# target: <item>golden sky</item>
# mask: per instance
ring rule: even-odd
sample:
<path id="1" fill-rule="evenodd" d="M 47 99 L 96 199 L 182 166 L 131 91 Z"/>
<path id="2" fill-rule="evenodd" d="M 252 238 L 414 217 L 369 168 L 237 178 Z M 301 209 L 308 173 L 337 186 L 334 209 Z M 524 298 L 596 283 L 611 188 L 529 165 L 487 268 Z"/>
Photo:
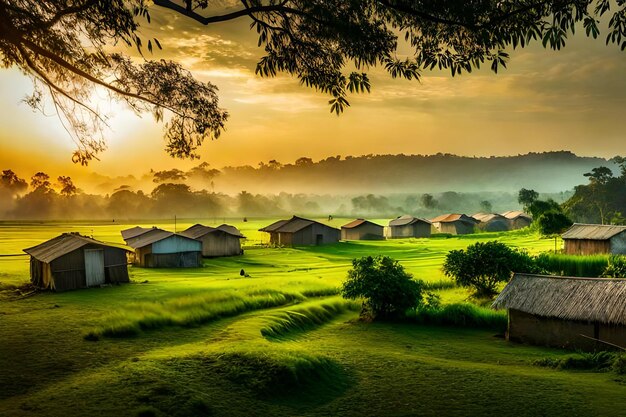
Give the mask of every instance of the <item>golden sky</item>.
<path id="1" fill-rule="evenodd" d="M 256 163 L 273 159 L 288 163 L 302 156 L 320 159 L 331 155 L 455 153 L 461 155 L 512 155 L 532 151 L 569 150 L 578 154 L 608 157 L 625 153 L 626 53 L 613 46 L 605 46 L 603 37 L 594 41 L 579 35 L 569 40 L 568 46 L 561 52 L 546 51 L 539 45 L 512 52 L 508 70 L 496 75 L 487 69 L 453 78 L 442 72 L 425 72 L 421 81 L 393 80 L 379 69 L 371 69 L 372 93 L 351 98 L 351 107 L 340 117 L 330 114 L 326 96 L 300 86 L 296 79 L 286 76 L 264 80 L 254 75 L 254 66 L 262 54 L 246 19 L 204 27 L 175 13 L 154 8 L 152 24 L 142 26 L 145 37 L 156 36 L 165 49 L 154 54 L 155 58 L 177 59 L 203 81 L 210 81 L 219 87 L 221 105 L 231 114 L 225 133 L 216 141 L 207 141 L 200 150 L 201 158 L 215 167 Z M 110 176 L 130 174 L 139 175 L 151 169 L 188 168 L 199 163 L 172 159 L 163 151 L 162 126 L 155 123 L 149 114 L 140 118 L 117 103 L 102 105 L 103 111 L 112 115 L 111 129 L 105 132 L 109 149 L 87 168 L 73 165 L 70 159 L 74 145 L 56 117 L 34 112 L 20 100 L 31 91 L 30 80 L 15 70 L 0 70 L 0 169 L 12 168 L 24 177 L 44 169 L 53 175 L 67 174 L 79 177 L 94 172 Z"/>

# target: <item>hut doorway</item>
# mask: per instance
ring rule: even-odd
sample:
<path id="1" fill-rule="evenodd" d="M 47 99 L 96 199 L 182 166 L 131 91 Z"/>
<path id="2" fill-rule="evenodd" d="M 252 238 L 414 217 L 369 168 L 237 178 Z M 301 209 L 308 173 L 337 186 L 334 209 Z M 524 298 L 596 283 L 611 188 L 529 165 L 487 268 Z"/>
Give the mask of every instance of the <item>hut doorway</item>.
<path id="1" fill-rule="evenodd" d="M 85 249 L 84 253 L 85 259 L 85 266 L 86 286 L 97 286 L 105 283 L 104 260 L 104 251 L 101 249 Z"/>
<path id="2" fill-rule="evenodd" d="M 323 234 L 317 234 L 316 237 L 316 245 L 322 245 L 323 243 Z"/>

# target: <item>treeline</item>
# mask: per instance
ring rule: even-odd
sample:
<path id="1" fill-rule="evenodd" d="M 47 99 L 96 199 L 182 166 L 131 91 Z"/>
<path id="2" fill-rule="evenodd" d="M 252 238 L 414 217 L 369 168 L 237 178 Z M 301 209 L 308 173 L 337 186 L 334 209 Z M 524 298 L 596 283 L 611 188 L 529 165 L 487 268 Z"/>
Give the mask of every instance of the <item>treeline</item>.
<path id="1" fill-rule="evenodd" d="M 216 192 L 210 189 L 195 189 L 186 183 L 169 181 L 184 181 L 188 179 L 187 173 L 168 171 L 152 172 L 154 179 L 152 191 L 135 190 L 126 184 L 117 188 L 113 193 L 102 195 L 85 193 L 67 176 L 59 176 L 55 181 L 42 171 L 35 174 L 28 180 L 19 177 L 11 170 L 4 170 L 0 179 L 0 194 L 1 198 L 0 215 L 2 219 L 124 219 L 187 217 L 203 218 L 220 217 L 254 217 L 299 215 L 392 218 L 406 213 L 427 218 L 448 212 L 463 212 L 470 214 L 480 211 L 503 211 L 518 208 L 517 196 L 513 193 L 461 193 L 449 191 L 435 194 L 400 193 L 385 195 L 368 194 L 360 195 L 304 194 L 281 193 L 275 194 L 258 194 L 242 191 L 232 195 Z M 567 194 L 555 194 L 547 196 L 564 201 Z"/>
<path id="2" fill-rule="evenodd" d="M 613 170 L 605 166 L 597 167 L 583 175 L 589 179 L 588 184 L 576 186 L 572 197 L 562 205 L 565 212 L 575 221 L 583 223 L 591 223 L 625 225 L 626 221 L 626 158 L 616 156 L 615 161 L 618 165 L 619 175 L 615 176 Z"/>

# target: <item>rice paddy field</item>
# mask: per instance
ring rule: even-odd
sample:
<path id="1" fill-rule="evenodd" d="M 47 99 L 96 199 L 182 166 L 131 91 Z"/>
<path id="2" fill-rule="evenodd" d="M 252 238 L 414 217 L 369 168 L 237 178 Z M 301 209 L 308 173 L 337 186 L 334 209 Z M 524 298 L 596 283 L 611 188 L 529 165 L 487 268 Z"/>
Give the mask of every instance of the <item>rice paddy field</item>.
<path id="1" fill-rule="evenodd" d="M 542 415 L 619 416 L 626 410 L 626 380 L 611 372 L 573 371 L 536 366 L 534 362 L 567 357 L 571 352 L 507 343 L 495 329 L 412 323 L 365 323 L 358 320 L 360 303 L 343 300 L 337 292 L 354 257 L 383 254 L 399 260 L 412 275 L 427 282 L 446 304 L 465 302 L 470 294 L 442 275 L 440 268 L 447 251 L 492 238 L 536 254 L 554 249 L 554 239 L 541 239 L 531 232 L 485 233 L 455 238 L 405 239 L 375 242 L 346 242 L 320 247 L 294 248 L 270 248 L 263 245 L 268 239 L 257 229 L 277 219 L 251 219 L 247 222 L 230 219 L 195 219 L 176 222 L 177 231 L 199 222 L 212 226 L 225 222 L 235 225 L 248 237 L 243 257 L 205 259 L 202 269 L 158 269 L 130 268 L 131 284 L 61 293 L 44 293 L 23 297 L 16 288 L 28 281 L 28 258 L 23 256 L 0 256 L 0 416 L 24 416 L 111 415 L 120 416 L 329 416 L 490 415 L 533 416 Z M 174 222 L 147 222 L 129 223 L 0 223 L 0 255 L 14 255 L 63 232 L 76 231 L 103 241 L 121 243 L 120 230 L 137 225 L 158 226 L 174 231 Z M 338 227 L 352 219 L 336 219 L 325 223 Z M 240 277 L 242 268 L 250 277 Z"/>

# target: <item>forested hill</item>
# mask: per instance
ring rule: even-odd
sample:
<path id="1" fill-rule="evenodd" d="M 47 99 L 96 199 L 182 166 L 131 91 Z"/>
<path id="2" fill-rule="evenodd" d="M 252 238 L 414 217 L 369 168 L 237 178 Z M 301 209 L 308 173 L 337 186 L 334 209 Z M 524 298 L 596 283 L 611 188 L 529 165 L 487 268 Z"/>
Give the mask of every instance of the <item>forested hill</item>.
<path id="1" fill-rule="evenodd" d="M 344 158 L 332 157 L 316 162 L 308 158 L 301 158 L 293 163 L 284 165 L 279 162 L 260 163 L 258 167 L 224 167 L 214 180 L 216 190 L 227 192 L 242 190 L 258 193 L 281 192 L 300 193 L 347 193 L 351 194 L 370 193 L 388 194 L 393 192 L 434 193 L 445 191 L 473 192 L 482 191 L 516 191 L 523 187 L 545 192 L 558 192 L 571 189 L 578 184 L 587 183 L 583 174 L 598 166 L 607 166 L 615 171 L 615 165 L 612 161 L 595 157 L 580 157 L 570 152 L 562 151 L 500 157 L 467 157 L 448 154 L 425 155 L 370 155 Z"/>

